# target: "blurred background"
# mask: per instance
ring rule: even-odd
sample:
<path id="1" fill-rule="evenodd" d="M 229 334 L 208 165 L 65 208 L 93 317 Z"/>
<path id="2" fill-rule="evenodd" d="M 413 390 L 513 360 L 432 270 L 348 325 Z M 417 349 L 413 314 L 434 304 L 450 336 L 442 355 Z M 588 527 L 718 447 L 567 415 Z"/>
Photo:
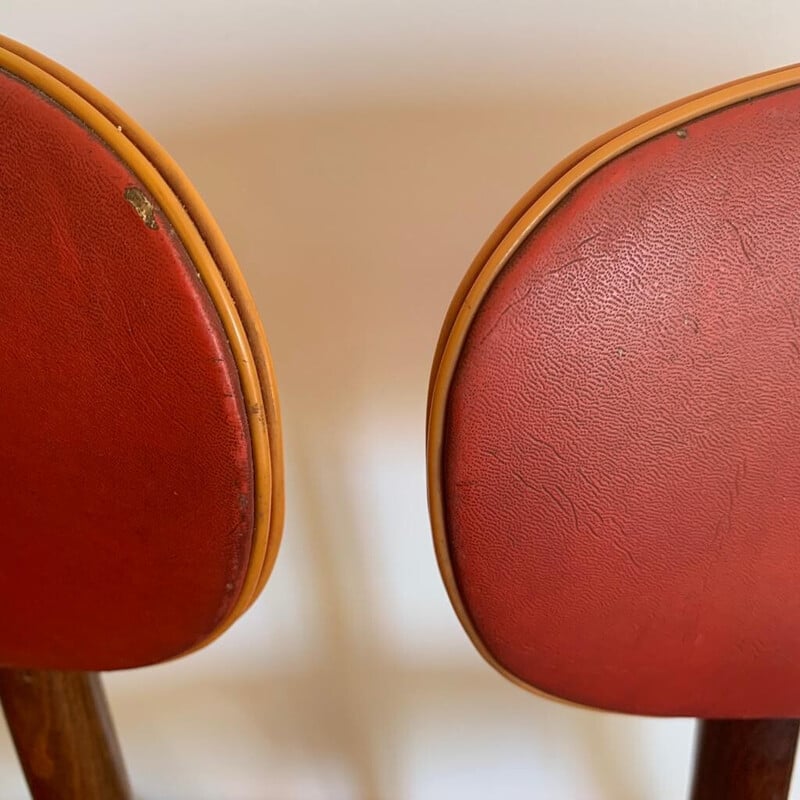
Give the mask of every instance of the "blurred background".
<path id="1" fill-rule="evenodd" d="M 441 0 L 129 0 L 2 0 L 0 30 L 66 65 L 105 92 L 155 135 L 193 179 L 229 238 L 257 299 L 274 355 L 284 411 L 288 506 L 284 545 L 272 578 L 258 603 L 227 635 L 200 654 L 159 667 L 108 676 L 106 682 L 137 795 L 148 800 L 475 800 L 489 796 L 509 800 L 674 800 L 685 793 L 692 747 L 692 722 L 635 719 L 572 708 L 522 692 L 494 673 L 471 648 L 446 599 L 435 565 L 427 515 L 424 470 L 425 395 L 430 361 L 447 302 L 474 254 L 509 207 L 548 168 L 583 142 L 652 107 L 736 77 L 799 60 L 800 6 L 790 0 L 513 1 Z M 5 730 L 0 731 L 0 797 L 26 796 Z"/>

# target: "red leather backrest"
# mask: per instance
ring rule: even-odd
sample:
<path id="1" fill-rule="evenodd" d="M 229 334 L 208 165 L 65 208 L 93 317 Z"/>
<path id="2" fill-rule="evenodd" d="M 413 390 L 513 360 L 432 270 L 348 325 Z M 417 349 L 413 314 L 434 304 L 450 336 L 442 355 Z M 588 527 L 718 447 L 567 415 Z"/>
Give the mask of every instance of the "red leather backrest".
<path id="1" fill-rule="evenodd" d="M 637 713 L 710 717 L 800 716 L 800 250 L 800 91 L 795 73 L 780 78 L 788 87 L 702 115 L 701 105 L 675 113 L 632 142 L 606 144 L 601 163 L 573 172 L 557 203 L 541 207 L 525 230 L 504 240 L 506 259 L 489 279 L 463 297 L 461 329 L 455 326 L 435 380 L 431 430 L 431 503 L 443 572 L 466 626 L 485 655 L 507 675 L 528 686 L 582 704 Z"/>
<path id="2" fill-rule="evenodd" d="M 107 121 L 95 129 L 59 103 L 63 95 L 79 110 L 88 104 L 42 71 L 3 50 L 0 77 L 0 240 L 4 250 L 0 269 L 0 665 L 68 669 L 110 669 L 152 663 L 189 651 L 219 632 L 250 601 L 266 555 L 257 535 L 258 522 L 269 510 L 255 441 L 264 439 L 263 410 L 250 400 L 236 353 L 261 347 L 258 341 L 244 341 L 244 325 L 208 291 L 206 280 L 216 268 L 181 199 L 171 195 L 165 179 L 150 176 L 150 183 L 108 143 L 111 136 L 124 137 Z M 154 185 L 185 220 L 183 232 L 156 199 Z M 154 171 L 142 154 L 126 140 L 125 149 Z M 203 269 L 188 249 L 209 261 Z M 231 331 L 242 334 L 235 353 Z M 46 94 L 51 86 L 58 87 L 58 99 Z"/>

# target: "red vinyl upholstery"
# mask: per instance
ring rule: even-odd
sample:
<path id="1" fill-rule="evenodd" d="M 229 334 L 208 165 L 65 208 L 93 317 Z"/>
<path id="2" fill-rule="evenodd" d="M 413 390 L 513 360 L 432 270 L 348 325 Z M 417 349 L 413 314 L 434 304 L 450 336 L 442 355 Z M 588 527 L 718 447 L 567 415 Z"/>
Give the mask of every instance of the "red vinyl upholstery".
<path id="1" fill-rule="evenodd" d="M 166 659 L 193 648 L 215 633 L 239 598 L 251 560 L 256 513 L 250 425 L 237 367 L 218 313 L 178 234 L 128 166 L 90 129 L 39 90 L 5 72 L 0 72 L 0 238 L 4 253 L 0 267 L 0 662 L 3 666 L 95 670 L 137 666 Z"/>
<path id="2" fill-rule="evenodd" d="M 530 232 L 486 292 L 464 337 L 446 397 L 439 469 L 446 547 L 457 597 L 486 655 L 506 673 L 529 686 L 580 704 L 642 714 L 730 717 L 800 717 L 800 89 L 788 88 L 724 108 L 648 139 L 609 161 L 580 182 Z"/>

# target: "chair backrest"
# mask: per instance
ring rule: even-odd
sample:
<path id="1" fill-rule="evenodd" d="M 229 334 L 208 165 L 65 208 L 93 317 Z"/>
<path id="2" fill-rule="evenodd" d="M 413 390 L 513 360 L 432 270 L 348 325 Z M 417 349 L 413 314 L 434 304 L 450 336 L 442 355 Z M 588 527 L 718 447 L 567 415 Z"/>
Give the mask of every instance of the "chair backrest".
<path id="1" fill-rule="evenodd" d="M 433 370 L 429 408 L 429 493 L 438 558 L 454 607 L 479 650 L 498 669 L 520 684 L 579 704 L 641 714 L 731 718 L 800 716 L 800 595 L 797 591 L 800 548 L 800 70 L 795 67 L 740 81 L 659 110 L 595 141 L 558 167 L 533 189 L 493 236 L 462 283 L 446 320 Z"/>
<path id="2" fill-rule="evenodd" d="M 171 658 L 207 643 L 248 607 L 267 578 L 279 544 L 283 506 L 280 429 L 269 354 L 254 306 L 232 254 L 196 192 L 161 148 L 119 109 L 74 75 L 18 43 L 0 39 L 0 237 L 4 250 L 0 307 L 0 666 L 42 669 L 95 670 L 133 667 Z"/>

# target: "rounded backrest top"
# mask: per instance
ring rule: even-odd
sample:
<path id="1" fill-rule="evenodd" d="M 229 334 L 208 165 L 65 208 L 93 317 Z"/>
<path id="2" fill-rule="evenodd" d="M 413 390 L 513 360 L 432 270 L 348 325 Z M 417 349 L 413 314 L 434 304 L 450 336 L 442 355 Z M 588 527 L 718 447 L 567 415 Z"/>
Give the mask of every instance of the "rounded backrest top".
<path id="1" fill-rule="evenodd" d="M 203 205 L 173 189 L 174 181 L 163 172 L 165 154 L 144 149 L 123 132 L 128 118 L 112 118 L 82 82 L 21 46 L 3 40 L 0 49 L 0 196 L 5 197 L 0 229 L 5 255 L 2 266 L 0 370 L 0 548 L 0 664 L 19 667 L 94 670 L 137 666 L 173 657 L 204 644 L 236 618 L 254 598 L 278 537 L 269 543 L 273 492 L 280 479 L 276 410 L 265 342 L 254 332 L 261 328 L 238 309 L 229 285 L 243 286 L 234 262 L 213 252 L 202 232 L 209 221 Z"/>

